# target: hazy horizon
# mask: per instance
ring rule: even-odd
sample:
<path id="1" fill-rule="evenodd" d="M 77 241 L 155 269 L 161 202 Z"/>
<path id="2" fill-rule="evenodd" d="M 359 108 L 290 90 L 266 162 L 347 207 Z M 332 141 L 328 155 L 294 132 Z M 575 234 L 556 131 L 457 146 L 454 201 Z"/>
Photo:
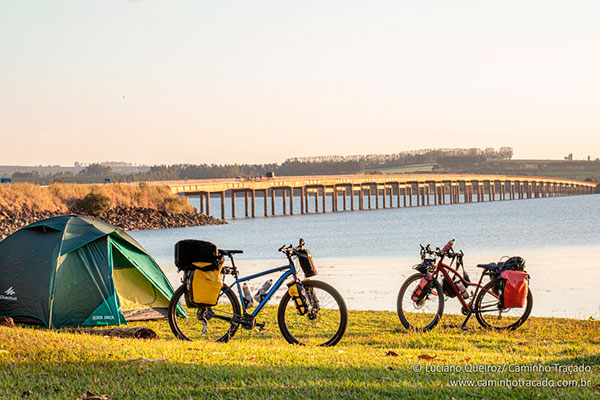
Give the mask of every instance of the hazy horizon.
<path id="1" fill-rule="evenodd" d="M 433 2 L 395 1 L 307 1 L 300 3 L 272 1 L 240 2 L 197 2 L 117 1 L 29 1 L 0 3 L 0 129 L 0 165 L 71 165 L 75 162 L 123 161 L 146 165 L 190 163 L 280 163 L 287 158 L 320 155 L 385 154 L 425 148 L 513 147 L 515 159 L 560 159 L 572 152 L 575 159 L 600 158 L 600 52 L 599 2 L 554 0 Z"/>

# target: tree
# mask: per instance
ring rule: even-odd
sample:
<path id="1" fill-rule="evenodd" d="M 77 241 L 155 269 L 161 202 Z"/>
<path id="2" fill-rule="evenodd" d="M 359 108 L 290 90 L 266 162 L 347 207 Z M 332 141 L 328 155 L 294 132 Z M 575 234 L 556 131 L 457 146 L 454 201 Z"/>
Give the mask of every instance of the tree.
<path id="1" fill-rule="evenodd" d="M 93 163 L 79 172 L 79 175 L 84 176 L 107 176 L 112 175 L 112 171 L 111 167 L 102 165 L 103 164 L 97 163 Z"/>

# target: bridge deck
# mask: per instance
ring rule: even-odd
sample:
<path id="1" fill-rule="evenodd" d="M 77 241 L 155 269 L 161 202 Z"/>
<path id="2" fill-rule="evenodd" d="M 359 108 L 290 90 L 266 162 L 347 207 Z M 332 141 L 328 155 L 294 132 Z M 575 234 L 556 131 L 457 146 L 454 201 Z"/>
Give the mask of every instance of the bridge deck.
<path id="1" fill-rule="evenodd" d="M 310 213 L 309 196 L 314 198 L 313 212 L 333 212 L 348 210 L 360 210 L 375 208 L 403 207 L 479 202 L 486 201 L 486 194 L 489 201 L 590 194 L 595 192 L 596 183 L 557 178 L 525 176 L 456 174 L 398 174 L 394 175 L 336 175 L 245 178 L 146 182 L 147 184 L 168 185 L 174 193 L 185 197 L 200 196 L 200 211 L 210 214 L 210 201 L 213 196 L 220 196 L 221 218 L 226 219 L 226 199 L 229 198 L 231 209 L 230 216 L 236 218 L 236 193 L 243 193 L 245 200 L 245 217 L 256 217 L 256 203 L 257 193 L 263 200 L 262 210 L 265 216 L 276 214 L 276 198 L 281 198 L 282 203 L 280 211 L 284 214 L 294 214 L 294 204 L 299 204 L 301 214 Z M 269 194 L 271 199 L 269 208 L 268 200 Z"/>

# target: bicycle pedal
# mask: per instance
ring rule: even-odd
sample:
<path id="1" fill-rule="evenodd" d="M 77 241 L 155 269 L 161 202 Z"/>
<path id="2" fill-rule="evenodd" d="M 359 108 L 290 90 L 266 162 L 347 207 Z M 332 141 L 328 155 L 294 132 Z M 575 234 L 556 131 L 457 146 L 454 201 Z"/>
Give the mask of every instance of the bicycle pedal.
<path id="1" fill-rule="evenodd" d="M 260 323 L 256 323 L 255 326 L 256 327 L 258 331 L 263 331 L 265 328 L 266 323 L 264 322 Z"/>

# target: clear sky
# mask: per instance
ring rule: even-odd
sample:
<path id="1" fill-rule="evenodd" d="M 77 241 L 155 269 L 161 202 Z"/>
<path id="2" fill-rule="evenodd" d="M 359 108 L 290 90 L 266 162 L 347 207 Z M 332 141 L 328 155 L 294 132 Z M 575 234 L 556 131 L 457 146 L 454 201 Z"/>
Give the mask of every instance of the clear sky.
<path id="1" fill-rule="evenodd" d="M 600 1 L 509 0 L 497 1 L 353 1 L 349 0 L 285 1 L 144 0 L 48 1 L 0 0 L 0 164 L 62 164 L 109 160 L 153 164 L 187 163 L 280 162 L 291 156 L 391 153 L 420 148 L 513 146 L 516 158 L 561 158 L 572 151 L 575 158 L 600 157 Z"/>

